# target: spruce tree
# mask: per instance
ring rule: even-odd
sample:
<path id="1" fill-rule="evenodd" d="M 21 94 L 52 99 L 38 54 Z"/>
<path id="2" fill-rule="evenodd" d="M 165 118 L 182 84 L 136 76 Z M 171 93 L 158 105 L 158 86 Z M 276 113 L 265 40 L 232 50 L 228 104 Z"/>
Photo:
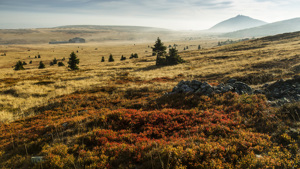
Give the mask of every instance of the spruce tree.
<path id="1" fill-rule="evenodd" d="M 114 60 L 112 54 L 110 54 L 108 62 L 109 61 L 110 62 L 114 62 Z"/>
<path id="2" fill-rule="evenodd" d="M 38 69 L 39 68 L 40 69 L 44 69 L 45 67 L 44 63 L 41 61 L 40 61 Z"/>
<path id="3" fill-rule="evenodd" d="M 166 53 L 165 51 L 167 47 L 165 46 L 164 45 L 161 41 L 159 37 L 158 37 L 156 42 L 155 43 L 153 48 L 152 46 L 153 56 L 158 55 L 160 56 Z"/>
<path id="4" fill-rule="evenodd" d="M 54 63 L 52 64 L 57 64 L 57 59 L 55 57 L 52 62 Z"/>
<path id="5" fill-rule="evenodd" d="M 18 61 L 15 66 L 14 70 L 24 70 L 23 63 L 20 61 Z"/>
<path id="6" fill-rule="evenodd" d="M 68 67 L 72 70 L 77 70 L 80 68 L 76 65 L 79 64 L 79 60 L 74 52 L 73 51 L 70 55 L 70 57 L 68 63 Z"/>
<path id="7" fill-rule="evenodd" d="M 103 58 L 102 56 L 101 62 L 105 62 L 104 56 Z"/>
<path id="8" fill-rule="evenodd" d="M 198 44 L 198 50 L 202 49 L 201 48 L 200 44 L 199 46 Z"/>
<path id="9" fill-rule="evenodd" d="M 166 56 L 166 65 L 173 65 L 181 63 L 185 62 L 184 61 L 178 54 L 178 50 L 175 49 L 177 48 L 173 48 L 169 49 L 169 54 L 170 55 Z"/>

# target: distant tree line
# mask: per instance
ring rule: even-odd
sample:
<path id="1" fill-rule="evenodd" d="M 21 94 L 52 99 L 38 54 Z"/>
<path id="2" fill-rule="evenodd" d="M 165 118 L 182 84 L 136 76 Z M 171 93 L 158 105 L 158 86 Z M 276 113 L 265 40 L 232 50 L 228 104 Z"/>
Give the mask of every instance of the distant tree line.
<path id="1" fill-rule="evenodd" d="M 248 38 L 243 38 L 245 39 L 234 40 L 236 41 L 230 40 L 229 39 L 225 41 L 220 41 L 218 42 L 218 46 L 229 45 L 227 44 L 232 44 L 244 41 L 247 41 L 251 39 Z"/>

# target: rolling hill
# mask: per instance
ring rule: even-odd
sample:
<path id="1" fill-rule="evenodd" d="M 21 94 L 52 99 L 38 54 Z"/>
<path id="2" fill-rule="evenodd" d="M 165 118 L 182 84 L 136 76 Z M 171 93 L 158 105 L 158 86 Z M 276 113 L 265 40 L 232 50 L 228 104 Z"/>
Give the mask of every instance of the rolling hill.
<path id="1" fill-rule="evenodd" d="M 77 37 L 85 38 L 87 42 L 94 42 L 117 41 L 144 41 L 153 40 L 153 37 L 164 37 L 165 40 L 169 37 L 173 37 L 176 35 L 171 31 L 166 29 L 149 27 L 129 26 L 109 26 L 87 25 L 72 25 L 68 26 L 64 26 L 51 28 L 25 29 L 0 29 L 0 44 L 36 44 L 47 43 L 51 41 L 65 41 L 72 38 Z"/>
<path id="2" fill-rule="evenodd" d="M 224 34 L 224 36 L 234 38 L 254 37 L 260 37 L 272 35 L 280 34 L 284 33 L 300 31 L 300 18 L 294 18 L 292 19 L 286 20 L 272 23 L 264 25 L 258 27 L 241 30 L 228 33 Z"/>
<path id="3" fill-rule="evenodd" d="M 208 30 L 211 32 L 230 32 L 248 28 L 260 26 L 268 23 L 265 22 L 260 20 L 254 19 L 250 17 L 242 15 L 238 15 L 238 16 L 231 18 L 227 20 L 221 22 L 217 24 Z"/>

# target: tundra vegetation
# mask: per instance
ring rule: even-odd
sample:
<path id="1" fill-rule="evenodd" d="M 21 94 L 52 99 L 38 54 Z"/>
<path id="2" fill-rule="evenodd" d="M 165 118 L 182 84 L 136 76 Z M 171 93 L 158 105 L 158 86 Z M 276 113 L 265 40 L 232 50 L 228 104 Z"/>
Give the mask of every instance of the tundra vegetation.
<path id="1" fill-rule="evenodd" d="M 103 46 L 98 44 L 84 44 L 80 53 L 80 65 L 74 52 L 70 56 L 69 63 L 73 55 L 80 70 L 70 71 L 65 67 L 47 67 L 43 69 L 37 69 L 39 62 L 35 61 L 31 64 L 24 65 L 25 70 L 15 71 L 12 68 L 17 61 L 30 61 L 29 55 L 33 55 L 38 52 L 44 56 L 38 60 L 48 64 L 53 61 L 53 56 L 67 57 L 78 46 L 70 45 L 56 46 L 53 54 L 53 46 L 33 45 L 1 46 L 7 56 L 0 56 L 0 100 L 0 166 L 4 168 L 150 168 L 292 168 L 300 168 L 299 142 L 299 102 L 278 107 L 271 107 L 264 94 L 240 94 L 230 92 L 208 96 L 195 93 L 182 93 L 166 94 L 182 80 L 192 80 L 205 81 L 214 86 L 225 82 L 232 77 L 250 85 L 254 88 L 282 79 L 287 79 L 299 74 L 300 32 L 251 40 L 217 47 L 219 40 L 202 42 L 198 41 L 176 42 L 178 49 L 189 46 L 189 50 L 183 52 L 171 47 L 168 55 L 159 37 L 153 48 L 154 57 L 151 52 L 146 52 L 153 43 Z M 99 55 L 130 56 L 134 52 L 140 53 L 137 59 L 99 63 Z M 186 61 L 166 66 L 156 65 L 159 52 L 163 56 L 179 56 Z M 33 156 L 41 156 L 43 160 L 38 163 L 30 163 Z M 175 42 L 165 42 L 168 47 Z M 197 50 L 200 42 L 202 50 Z"/>

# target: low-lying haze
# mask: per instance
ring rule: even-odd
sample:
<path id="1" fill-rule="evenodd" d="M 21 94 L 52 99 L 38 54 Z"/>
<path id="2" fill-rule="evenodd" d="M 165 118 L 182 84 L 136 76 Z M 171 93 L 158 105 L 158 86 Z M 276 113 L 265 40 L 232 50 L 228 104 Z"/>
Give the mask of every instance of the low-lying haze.
<path id="1" fill-rule="evenodd" d="M 142 0 L 144 1 L 136 0 L 50 0 L 0 0 L 0 29 L 21 28 L 31 28 L 52 27 L 64 25 L 125 25 L 148 26 L 172 29 L 177 30 L 200 30 L 207 29 L 219 22 L 239 14 L 245 15 L 268 22 L 273 22 L 298 17 L 300 16 L 299 7 L 300 9 L 300 1 L 296 0 L 208 0 Z"/>

